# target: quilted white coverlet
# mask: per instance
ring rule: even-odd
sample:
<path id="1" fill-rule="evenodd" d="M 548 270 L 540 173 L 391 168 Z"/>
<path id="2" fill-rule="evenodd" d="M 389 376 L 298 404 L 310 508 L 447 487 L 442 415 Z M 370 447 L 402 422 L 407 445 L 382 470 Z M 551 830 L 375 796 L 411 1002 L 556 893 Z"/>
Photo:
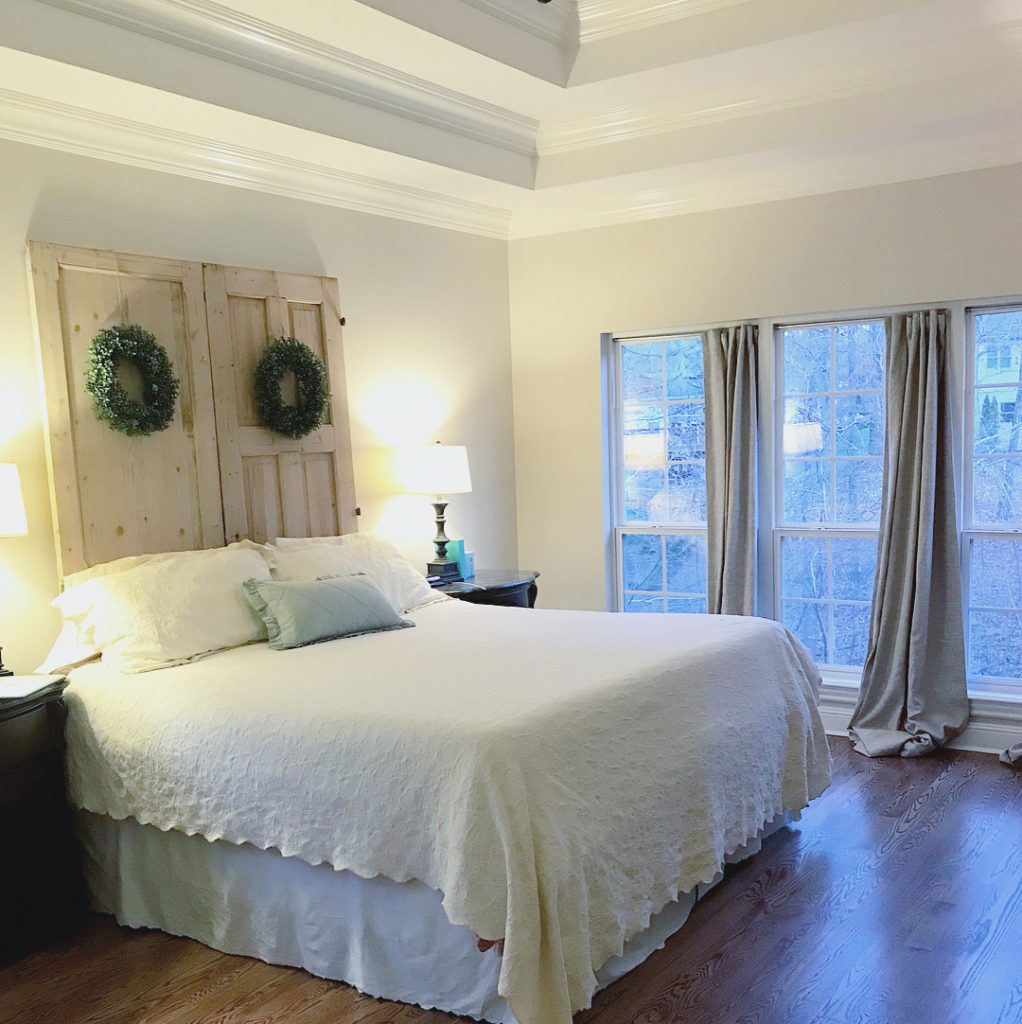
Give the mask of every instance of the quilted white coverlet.
<path id="1" fill-rule="evenodd" d="M 413 613 L 418 628 L 346 639 L 279 653 L 257 644 L 144 675 L 116 675 L 97 663 L 75 671 L 69 691 L 68 757 L 72 802 L 86 810 L 237 843 L 245 842 L 369 877 L 415 878 L 443 892 L 446 915 L 486 939 L 505 939 L 500 988 L 521 1024 L 564 1024 L 592 999 L 596 970 L 674 896 L 712 878 L 725 857 L 779 813 L 800 809 L 829 785 L 830 756 L 815 702 L 816 668 L 802 647 L 774 621 L 734 617 L 632 615 L 494 608 L 449 601 Z"/>

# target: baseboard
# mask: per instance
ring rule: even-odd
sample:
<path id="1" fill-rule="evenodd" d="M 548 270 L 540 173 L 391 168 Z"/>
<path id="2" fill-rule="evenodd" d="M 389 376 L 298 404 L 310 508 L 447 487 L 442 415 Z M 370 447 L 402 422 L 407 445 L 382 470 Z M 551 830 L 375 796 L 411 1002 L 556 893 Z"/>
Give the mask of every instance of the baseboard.
<path id="1" fill-rule="evenodd" d="M 1022 702 L 993 698 L 978 697 L 970 699 L 970 721 L 966 728 L 949 746 L 953 748 L 985 753 L 997 754 L 1022 739 Z M 820 698 L 820 713 L 828 735 L 847 735 L 848 723 L 856 702 L 856 689 L 846 685 L 824 682 Z"/>

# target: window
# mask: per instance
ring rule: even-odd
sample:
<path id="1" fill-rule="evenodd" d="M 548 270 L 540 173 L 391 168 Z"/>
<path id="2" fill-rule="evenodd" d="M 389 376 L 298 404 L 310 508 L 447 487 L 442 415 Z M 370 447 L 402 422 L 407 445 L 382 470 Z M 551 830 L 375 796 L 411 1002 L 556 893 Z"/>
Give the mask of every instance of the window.
<path id="1" fill-rule="evenodd" d="M 760 340 L 760 373 L 773 378 L 773 406 L 761 395 L 761 406 L 775 436 L 759 438 L 762 480 L 772 483 L 759 497 L 760 583 L 758 612 L 779 619 L 805 643 L 830 679 L 856 682 L 866 656 L 876 568 L 884 470 L 886 319 L 880 315 L 866 318 L 774 324 L 771 347 Z M 612 346 L 614 533 L 617 607 L 625 611 L 700 612 L 706 609 L 706 462 L 702 334 L 690 332 L 655 337 L 614 339 Z M 965 374 L 955 417 L 963 426 L 960 474 L 962 581 L 969 688 L 974 693 L 1022 695 L 1022 411 L 1022 302 L 971 307 L 952 303 L 951 364 Z"/>
<path id="2" fill-rule="evenodd" d="M 986 370 L 992 372 L 1011 370 L 1013 362 L 1011 346 L 988 343 L 982 346 L 981 352 L 985 354 Z"/>
<path id="3" fill-rule="evenodd" d="M 801 639 L 821 665 L 847 669 L 859 668 L 865 659 L 877 550 L 883 474 L 885 323 L 879 320 L 787 326 L 775 331 L 777 380 L 776 488 L 774 518 L 776 615 Z"/>
<path id="4" fill-rule="evenodd" d="M 618 607 L 627 612 L 706 612 L 706 528 L 705 431 L 702 342 L 701 334 L 688 336 L 614 340 L 616 488 L 615 512 L 618 577 Z"/>
<path id="5" fill-rule="evenodd" d="M 1022 409 L 1022 308 L 969 310 L 967 317 L 969 384 L 967 402 L 967 423 L 972 425 L 967 437 L 963 555 L 968 669 L 971 683 L 981 689 L 1018 690 L 1022 677 L 1022 569 L 1022 417 L 1017 412 Z"/>

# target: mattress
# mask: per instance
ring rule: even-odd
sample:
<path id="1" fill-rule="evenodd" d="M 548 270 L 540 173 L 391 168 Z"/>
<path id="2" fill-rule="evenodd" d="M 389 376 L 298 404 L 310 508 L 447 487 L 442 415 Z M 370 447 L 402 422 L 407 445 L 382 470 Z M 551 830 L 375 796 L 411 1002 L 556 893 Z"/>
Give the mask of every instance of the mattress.
<path id="1" fill-rule="evenodd" d="M 95 910 L 112 914 L 122 926 L 153 928 L 191 938 L 221 951 L 303 969 L 317 976 L 348 983 L 365 994 L 500 1024 L 517 1024 L 507 1003 L 498 993 L 500 954 L 497 946 L 481 951 L 471 930 L 451 924 L 444 913 L 441 894 L 414 880 L 400 883 L 381 877 L 367 879 L 253 847 L 160 830 L 152 826 L 81 812 L 76 821 L 91 901 Z M 720 881 L 721 875 L 670 903 L 597 972 L 598 990 L 606 987 L 646 960 L 685 924 L 692 909 Z M 763 840 L 789 821 L 786 815 L 726 859 L 732 864 L 758 853 Z"/>
<path id="2" fill-rule="evenodd" d="M 565 1021 L 588 1004 L 598 985 L 597 972 L 666 905 L 714 878 L 722 863 L 780 815 L 799 811 L 829 783 L 829 751 L 814 699 L 819 675 L 806 650 L 775 621 L 727 616 L 664 616 L 506 609 L 444 601 L 414 614 L 415 628 L 277 652 L 260 643 L 145 675 L 119 676 L 99 663 L 74 672 L 68 694 L 68 772 L 73 803 L 93 813 L 265 850 L 369 878 L 416 881 L 441 894 L 446 919 L 486 940 L 503 941 L 498 988 L 521 1024 Z"/>

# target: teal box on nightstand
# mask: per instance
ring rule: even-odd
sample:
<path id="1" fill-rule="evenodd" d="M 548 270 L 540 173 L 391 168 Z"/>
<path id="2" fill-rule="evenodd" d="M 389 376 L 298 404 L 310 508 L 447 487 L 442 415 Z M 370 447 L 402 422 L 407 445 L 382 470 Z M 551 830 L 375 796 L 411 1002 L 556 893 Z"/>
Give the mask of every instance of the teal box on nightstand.
<path id="1" fill-rule="evenodd" d="M 464 544 L 464 540 L 449 540 L 447 546 L 447 557 L 458 564 L 459 573 L 464 579 L 467 575 L 464 563 L 465 553 Z"/>

